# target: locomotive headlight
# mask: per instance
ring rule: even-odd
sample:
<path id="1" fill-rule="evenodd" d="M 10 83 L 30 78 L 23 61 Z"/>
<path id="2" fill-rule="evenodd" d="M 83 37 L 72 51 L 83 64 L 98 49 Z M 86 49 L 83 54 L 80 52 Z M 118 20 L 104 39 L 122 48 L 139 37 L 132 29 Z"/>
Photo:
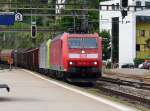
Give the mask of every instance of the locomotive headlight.
<path id="1" fill-rule="evenodd" d="M 94 65 L 97 65 L 97 62 L 94 62 Z"/>
<path id="2" fill-rule="evenodd" d="M 70 65 L 74 64 L 72 63 L 74 62 L 69 62 Z"/>
<path id="3" fill-rule="evenodd" d="M 85 52 L 83 49 L 81 53 L 84 54 Z"/>

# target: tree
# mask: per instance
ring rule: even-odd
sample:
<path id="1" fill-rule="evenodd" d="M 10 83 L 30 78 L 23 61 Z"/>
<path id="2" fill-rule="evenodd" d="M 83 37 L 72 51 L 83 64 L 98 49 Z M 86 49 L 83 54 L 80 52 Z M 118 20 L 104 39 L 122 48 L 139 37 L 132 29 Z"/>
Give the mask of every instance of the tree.
<path id="1" fill-rule="evenodd" d="M 82 32 L 81 31 L 81 28 L 84 28 L 82 27 L 83 23 L 83 17 L 78 17 L 75 15 L 80 15 L 84 14 L 83 11 L 78 11 L 75 9 L 81 9 L 82 7 L 81 3 L 82 4 L 83 0 L 66 0 L 66 4 L 73 4 L 72 6 L 70 5 L 65 6 L 66 9 L 71 9 L 73 10 L 65 11 L 67 10 L 63 10 L 60 12 L 71 14 L 75 16 L 69 17 L 59 17 L 61 18 L 56 21 L 60 23 L 59 25 L 64 28 L 65 31 L 69 30 L 67 29 L 72 29 L 74 32 L 74 30 L 78 33 Z M 99 30 L 99 12 L 97 11 L 87 11 L 86 13 L 87 15 L 86 20 L 87 18 L 89 33 L 98 32 Z M 87 0 L 88 9 L 91 9 L 98 8 L 98 5 L 100 0 Z"/>
<path id="2" fill-rule="evenodd" d="M 105 31 L 103 31 L 99 33 L 100 37 L 102 37 L 102 47 L 103 45 L 102 49 L 104 50 L 102 50 L 103 54 L 103 60 L 106 60 L 110 58 L 111 48 L 110 36 L 109 32 Z"/>

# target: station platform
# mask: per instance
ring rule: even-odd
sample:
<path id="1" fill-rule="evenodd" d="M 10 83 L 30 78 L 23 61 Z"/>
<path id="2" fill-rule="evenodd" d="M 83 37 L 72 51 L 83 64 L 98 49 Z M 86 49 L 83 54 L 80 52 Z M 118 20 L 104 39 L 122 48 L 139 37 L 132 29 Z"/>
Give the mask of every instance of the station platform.
<path id="1" fill-rule="evenodd" d="M 0 90 L 0 111 L 136 111 L 135 109 L 121 104 L 119 103 L 113 102 L 97 96 L 95 96 L 87 92 L 79 90 L 79 89 L 74 86 L 55 80 L 53 80 L 30 71 L 22 69 L 13 69 L 12 71 L 6 70 L 4 70 L 0 71 L 0 82 L 3 83 L 7 83 L 9 86 L 11 91 L 8 93 L 4 90 Z"/>

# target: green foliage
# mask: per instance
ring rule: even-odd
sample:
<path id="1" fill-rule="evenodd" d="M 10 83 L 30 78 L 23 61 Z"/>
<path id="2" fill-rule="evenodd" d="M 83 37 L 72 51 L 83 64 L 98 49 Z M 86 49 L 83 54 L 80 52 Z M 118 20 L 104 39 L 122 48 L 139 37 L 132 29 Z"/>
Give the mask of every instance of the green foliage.
<path id="1" fill-rule="evenodd" d="M 32 47 L 32 43 L 31 34 L 30 32 L 22 32 L 14 33 L 10 32 L 12 33 L 0 33 L 0 48 L 15 48 L 13 49 L 22 48 L 28 48 Z M 61 32 L 67 32 L 74 27 L 74 17 L 56 17 L 56 19 L 53 17 L 32 17 L 32 20 L 37 22 L 37 27 L 43 28 L 52 28 L 56 30 L 55 33 L 60 33 L 60 31 L 56 29 L 61 29 Z M 99 22 L 98 24 L 99 16 L 99 12 L 89 11 L 88 13 L 89 29 L 90 29 L 89 33 L 98 32 L 99 32 Z M 26 28 L 30 28 L 31 26 L 31 17 L 24 17 L 23 20 L 25 21 L 21 22 L 16 22 L 13 26 L 9 26 L 9 28 L 17 28 L 17 29 Z M 53 36 L 51 35 L 55 32 L 44 33 L 40 33 L 38 32 L 36 37 L 36 41 L 35 46 L 39 46 L 42 42 Z M 15 2 L 17 1 L 17 7 L 23 7 L 21 6 L 27 7 L 31 7 L 29 6 L 25 6 L 26 4 L 30 2 L 30 0 L 15 0 L 11 0 L 11 2 Z M 87 0 L 88 2 L 88 8 L 95 8 L 98 6 L 99 2 L 99 0 Z M 75 19 L 76 25 L 76 29 L 80 29 L 78 28 L 81 27 L 82 19 L 81 17 L 77 17 L 76 15 Z M 75 6 L 67 6 L 64 8 L 69 9 L 81 9 L 82 6 L 81 5 L 77 5 Z M 20 10 L 19 9 L 17 10 L 18 12 L 23 13 L 30 13 L 30 11 Z M 35 6 L 39 4 L 39 0 L 31 0 L 35 3 L 33 5 Z M 83 0 L 75 0 L 76 4 L 81 4 Z M 66 0 L 66 3 L 74 3 L 74 0 Z M 71 11 L 65 11 L 66 14 L 73 14 L 73 11 L 69 10 Z M 82 11 L 76 11 L 77 16 L 82 14 Z M 0 2 L 10 2 L 10 0 L 1 0 Z M 7 26 L 0 26 L 1 29 L 1 27 L 5 28 L 8 28 Z M 16 7 L 15 3 L 10 6 Z M 47 13 L 47 11 L 45 9 L 43 12 Z M 51 1 L 53 0 L 49 0 L 49 3 L 53 2 Z M 16 11 L 16 10 L 9 10 L 12 11 Z M 4 40 L 4 36 L 5 34 L 5 38 Z M 6 6 L 1 6 L 4 7 Z M 48 7 L 51 8 L 53 7 Z M 49 13 L 51 13 L 50 11 Z M 46 8 L 46 5 L 45 6 Z"/>
<path id="2" fill-rule="evenodd" d="M 10 33 L 0 33 L 0 49 L 11 49 L 26 48 L 31 48 L 33 43 L 32 42 L 31 34 L 30 32 L 26 33 L 28 32 L 13 33 L 12 32 Z M 51 33 L 44 33 L 46 34 L 42 33 L 37 33 L 36 38 L 35 47 L 39 46 L 40 44 L 46 40 L 51 37 L 50 34 Z"/>
<path id="3" fill-rule="evenodd" d="M 144 59 L 136 58 L 135 57 L 134 62 L 135 67 L 138 67 L 138 65 L 144 62 Z"/>
<path id="4" fill-rule="evenodd" d="M 59 20 L 58 18 L 56 22 L 60 24 L 57 24 L 65 31 L 69 31 L 69 29 L 73 29 L 72 30 L 74 29 L 74 18 L 75 20 L 75 30 L 78 32 L 80 32 L 81 28 L 80 30 L 83 20 L 81 16 L 77 17 L 76 15 L 75 17 L 73 16 L 71 17 L 60 17 Z M 97 11 L 88 11 L 87 13 L 88 15 L 87 20 L 88 18 L 89 29 L 89 33 L 98 32 L 99 32 L 99 12 Z M 82 4 L 83 1 L 81 0 L 67 0 L 66 3 L 72 3 L 76 2 L 74 3 L 78 5 L 68 6 L 64 7 L 67 9 L 72 9 L 72 11 L 71 10 L 67 11 L 62 11 L 65 13 L 78 15 L 82 15 L 84 13 L 81 11 L 73 11 L 75 9 L 80 9 L 83 7 L 79 4 Z M 97 8 L 99 3 L 99 0 L 87 0 L 88 4 L 88 8 L 91 9 Z"/>
<path id="5" fill-rule="evenodd" d="M 103 60 L 106 60 L 110 58 L 110 56 L 111 48 L 109 44 L 110 42 L 110 36 L 109 32 L 105 31 L 103 31 L 99 33 L 100 37 L 102 37 L 103 51 Z"/>

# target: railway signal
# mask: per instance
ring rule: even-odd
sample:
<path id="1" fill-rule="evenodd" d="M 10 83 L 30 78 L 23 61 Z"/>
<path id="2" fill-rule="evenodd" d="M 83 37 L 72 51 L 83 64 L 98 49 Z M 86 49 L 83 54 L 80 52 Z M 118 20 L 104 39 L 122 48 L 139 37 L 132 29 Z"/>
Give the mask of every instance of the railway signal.
<path id="1" fill-rule="evenodd" d="M 128 0 L 121 0 L 120 6 L 121 8 L 122 19 L 126 18 L 124 17 L 126 16 L 127 16 L 128 11 L 127 13 L 128 4 Z"/>
<path id="2" fill-rule="evenodd" d="M 123 10 L 125 9 L 121 10 L 122 18 L 123 19 L 126 17 L 128 12 L 126 11 L 128 10 Z"/>
<path id="3" fill-rule="evenodd" d="M 32 22 L 31 27 L 31 37 L 34 39 L 36 37 L 37 29 L 36 22 Z"/>
<path id="4" fill-rule="evenodd" d="M 36 26 L 32 26 L 32 38 L 35 38 L 36 34 Z"/>

